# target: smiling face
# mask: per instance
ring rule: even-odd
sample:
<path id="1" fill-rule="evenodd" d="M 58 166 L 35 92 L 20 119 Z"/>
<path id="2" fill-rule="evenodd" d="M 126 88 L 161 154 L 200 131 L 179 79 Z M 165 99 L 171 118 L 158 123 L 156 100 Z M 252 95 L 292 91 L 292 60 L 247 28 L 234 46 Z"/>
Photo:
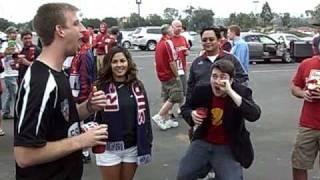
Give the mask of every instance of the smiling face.
<path id="1" fill-rule="evenodd" d="M 22 39 L 23 45 L 26 47 L 28 47 L 32 45 L 32 35 L 31 34 L 27 34 L 23 36 Z"/>
<path id="2" fill-rule="evenodd" d="M 233 80 L 228 73 L 224 73 L 220 70 L 217 68 L 213 68 L 210 80 L 211 87 L 214 95 L 219 97 L 223 97 L 226 96 L 226 92 L 222 91 L 221 91 L 220 87 L 226 85 L 220 80 L 226 80 L 230 81 L 230 85 L 233 81 Z"/>
<path id="3" fill-rule="evenodd" d="M 206 30 L 208 31 L 204 31 L 201 38 L 203 48 L 207 53 L 210 52 L 214 52 L 218 51 L 219 47 L 219 41 L 214 31 L 212 30 Z"/>
<path id="4" fill-rule="evenodd" d="M 112 74 L 115 81 L 121 82 L 125 81 L 126 77 L 126 74 L 128 70 L 128 60 L 125 55 L 121 52 L 114 54 L 114 56 L 112 58 L 111 62 Z"/>

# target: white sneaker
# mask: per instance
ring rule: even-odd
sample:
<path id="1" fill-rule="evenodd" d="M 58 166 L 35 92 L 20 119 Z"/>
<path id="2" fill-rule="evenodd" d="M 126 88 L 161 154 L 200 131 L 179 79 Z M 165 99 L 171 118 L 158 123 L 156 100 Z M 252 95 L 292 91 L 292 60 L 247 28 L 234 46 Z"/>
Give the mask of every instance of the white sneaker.
<path id="1" fill-rule="evenodd" d="M 163 118 L 158 114 L 157 114 L 153 116 L 152 119 L 155 123 L 161 130 L 165 130 L 171 127 L 167 126 L 167 124 L 165 123 Z"/>
<path id="2" fill-rule="evenodd" d="M 166 124 L 168 128 L 175 128 L 179 126 L 179 122 L 171 119 L 168 120 L 164 123 Z"/>

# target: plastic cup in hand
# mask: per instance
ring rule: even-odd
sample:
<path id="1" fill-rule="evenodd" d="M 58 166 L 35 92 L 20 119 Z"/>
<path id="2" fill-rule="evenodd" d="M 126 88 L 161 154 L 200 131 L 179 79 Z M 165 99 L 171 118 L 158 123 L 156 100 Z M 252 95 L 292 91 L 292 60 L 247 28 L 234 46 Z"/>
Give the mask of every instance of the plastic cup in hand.
<path id="1" fill-rule="evenodd" d="M 207 118 L 208 109 L 203 107 L 199 107 L 201 108 L 197 108 L 196 111 L 199 116 L 201 116 L 202 119 Z"/>
<path id="2" fill-rule="evenodd" d="M 106 146 L 104 145 L 97 145 L 92 147 L 92 152 L 96 154 L 100 154 L 105 152 L 106 148 Z M 87 123 L 82 125 L 82 129 L 83 127 L 84 131 L 88 131 L 88 130 L 93 128 L 99 125 L 98 123 L 94 122 L 89 122 Z"/>
<path id="3" fill-rule="evenodd" d="M 200 116 L 201 116 L 202 120 L 203 119 L 207 118 L 208 108 L 201 107 L 196 109 L 196 113 Z M 199 126 L 200 125 L 195 125 L 193 129 L 193 131 L 197 131 L 196 130 Z"/>

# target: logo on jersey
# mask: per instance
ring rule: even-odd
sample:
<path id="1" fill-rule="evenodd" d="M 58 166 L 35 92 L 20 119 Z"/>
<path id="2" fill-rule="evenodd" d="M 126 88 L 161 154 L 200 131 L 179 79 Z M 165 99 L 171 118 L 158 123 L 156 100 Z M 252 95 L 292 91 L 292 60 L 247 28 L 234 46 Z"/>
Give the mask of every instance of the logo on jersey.
<path id="1" fill-rule="evenodd" d="M 69 128 L 68 131 L 68 137 L 72 137 L 76 136 L 80 134 L 80 131 L 78 122 L 73 123 Z"/>
<path id="2" fill-rule="evenodd" d="M 68 99 L 64 99 L 61 103 L 61 112 L 64 118 L 68 123 L 69 120 L 69 114 L 70 110 L 69 103 Z"/>

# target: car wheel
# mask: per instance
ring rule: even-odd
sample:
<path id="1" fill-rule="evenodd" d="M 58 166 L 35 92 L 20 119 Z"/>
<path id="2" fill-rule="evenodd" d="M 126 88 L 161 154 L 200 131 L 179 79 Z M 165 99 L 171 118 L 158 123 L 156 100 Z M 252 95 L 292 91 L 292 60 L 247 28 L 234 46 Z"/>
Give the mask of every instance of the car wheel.
<path id="1" fill-rule="evenodd" d="M 156 48 L 156 42 L 154 41 L 148 41 L 147 45 L 147 49 L 150 51 L 154 51 Z"/>
<path id="2" fill-rule="evenodd" d="M 282 60 L 282 62 L 287 63 L 292 63 L 293 61 L 293 60 L 290 56 L 289 52 L 285 52 L 283 55 Z"/>
<path id="3" fill-rule="evenodd" d="M 131 47 L 131 43 L 128 41 L 126 41 L 122 43 L 122 47 L 127 48 L 125 49 L 129 49 Z"/>

